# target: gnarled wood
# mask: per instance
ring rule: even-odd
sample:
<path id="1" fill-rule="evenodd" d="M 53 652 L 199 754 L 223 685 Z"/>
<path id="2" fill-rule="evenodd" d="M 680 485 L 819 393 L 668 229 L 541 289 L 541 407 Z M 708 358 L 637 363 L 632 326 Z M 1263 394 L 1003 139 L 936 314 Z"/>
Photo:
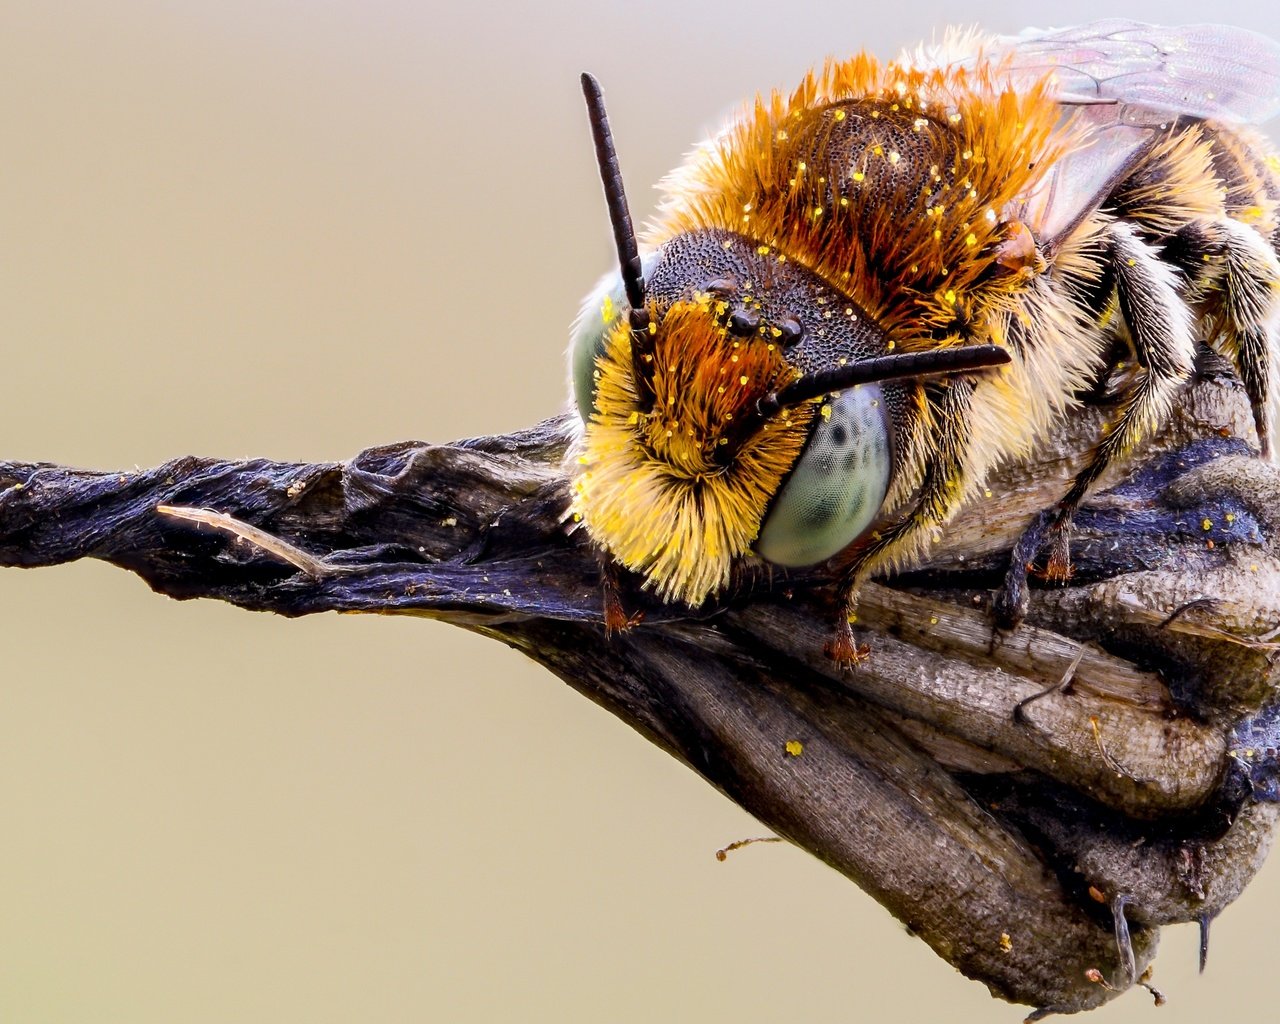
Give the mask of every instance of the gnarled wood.
<path id="1" fill-rule="evenodd" d="M 990 496 L 960 515 L 927 565 L 865 590 L 857 632 L 873 655 L 853 672 L 841 673 L 820 654 L 831 614 L 823 573 L 746 573 L 718 608 L 689 612 L 628 588 L 623 601 L 644 620 L 615 638 L 603 635 L 597 552 L 565 524 L 567 423 L 553 420 L 519 434 L 436 446 L 408 443 L 367 450 L 346 463 L 312 465 L 183 457 L 151 471 L 107 474 L 42 464 L 0 464 L 0 564 L 31 567 L 90 556 L 125 567 L 175 598 L 210 597 L 291 616 L 329 610 L 429 615 L 510 642 L 657 743 L 769 825 L 864 887 L 948 961 L 1004 998 L 1066 1013 L 1095 1006 L 1131 985 L 1107 904 L 1124 897 L 1137 972 L 1153 957 L 1161 923 L 1210 918 L 1242 891 L 1269 846 L 1276 819 L 1275 625 L 1280 618 L 1280 473 L 1250 456 L 1248 406 L 1231 379 L 1211 378 L 1191 389 L 1171 429 L 1079 514 L 1072 586 L 1035 591 L 1027 624 L 1009 635 L 993 631 L 986 611 L 1010 544 L 1030 515 L 1055 499 L 1096 436 L 1097 416 L 1083 415 L 1031 460 L 990 480 Z"/>

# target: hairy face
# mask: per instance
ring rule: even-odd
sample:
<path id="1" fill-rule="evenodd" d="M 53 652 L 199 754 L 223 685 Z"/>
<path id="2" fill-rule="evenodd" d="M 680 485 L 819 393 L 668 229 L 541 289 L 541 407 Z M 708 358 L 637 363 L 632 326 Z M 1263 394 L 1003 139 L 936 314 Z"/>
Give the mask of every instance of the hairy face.
<path id="1" fill-rule="evenodd" d="M 595 409 L 587 423 L 572 511 L 621 563 L 641 574 L 663 600 L 675 599 L 696 606 L 726 586 L 733 560 L 751 551 L 769 501 L 802 451 L 814 412 L 810 405 L 790 409 L 742 434 L 739 430 L 763 395 L 781 388 L 799 376 L 774 342 L 763 337 L 735 338 L 723 326 L 724 302 L 701 292 L 689 300 L 677 301 L 653 321 L 652 403 L 634 375 L 629 327 L 622 321 L 611 331 L 597 366 Z M 732 458 L 716 458 L 728 448 Z"/>

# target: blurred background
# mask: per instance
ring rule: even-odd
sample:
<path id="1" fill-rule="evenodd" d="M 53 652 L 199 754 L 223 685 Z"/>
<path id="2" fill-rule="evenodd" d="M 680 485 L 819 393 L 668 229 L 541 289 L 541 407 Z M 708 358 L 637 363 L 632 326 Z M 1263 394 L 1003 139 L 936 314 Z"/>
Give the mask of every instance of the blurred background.
<path id="1" fill-rule="evenodd" d="M 134 577 L 100 564 L 0 574 L 0 1020 L 20 1022 L 542 1021 L 1021 1020 L 943 963 L 844 878 L 790 846 L 753 846 L 718 864 L 713 851 L 762 828 L 683 768 L 510 649 L 424 620 L 326 615 L 296 622 L 154 596 Z M 958 20 L 1002 32 L 1119 14 L 1115 3 L 917 3 L 873 10 L 849 3 L 544 2 L 490 7 L 394 0 L 56 3 L 0 0 L 0 335 L 3 347 L 2 457 L 130 469 L 188 453 L 337 461 L 375 443 L 509 431 L 559 411 L 564 402 L 563 339 L 581 297 L 612 259 L 576 76 L 587 67 L 603 78 L 636 214 L 651 210 L 653 184 L 727 110 L 762 87 L 789 86 L 815 60 L 865 47 L 886 57 Z M 1280 871 L 1274 863 L 1216 925 L 1208 975 L 1195 978 L 1195 930 L 1168 929 L 1156 978 L 1170 998 L 1162 1024 L 1255 1013 L 1267 1004 Z M 1216 16 L 1199 3 L 1127 3 L 1124 15 L 1167 24 Z M 1136 992 L 1094 1016 L 1098 1023 L 1146 1019 L 1150 999 Z M 1280 37 L 1280 14 L 1234 7 L 1237 22 Z"/>

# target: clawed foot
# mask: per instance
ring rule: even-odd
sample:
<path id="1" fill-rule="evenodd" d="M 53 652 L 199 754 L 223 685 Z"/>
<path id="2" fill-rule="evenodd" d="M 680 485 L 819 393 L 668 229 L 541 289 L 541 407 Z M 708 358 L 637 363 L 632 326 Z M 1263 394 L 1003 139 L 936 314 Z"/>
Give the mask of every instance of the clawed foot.
<path id="1" fill-rule="evenodd" d="M 851 626 L 847 620 L 843 619 L 837 624 L 834 634 L 824 647 L 824 653 L 842 669 L 850 670 L 869 656 L 870 646 L 864 643 L 860 644 L 856 642 Z"/>
<path id="2" fill-rule="evenodd" d="M 1063 583 L 1070 579 L 1071 572 L 1069 541 L 1072 521 L 1072 512 L 1061 506 L 1054 506 L 1033 519 L 1015 545 L 1010 557 L 1010 566 L 1002 585 L 993 596 L 992 609 L 997 629 L 1014 630 L 1026 616 L 1029 606 L 1028 576 L 1040 551 L 1048 544 L 1049 554 L 1042 578 L 1055 583 Z"/>
<path id="3" fill-rule="evenodd" d="M 600 563 L 604 626 L 606 637 L 612 637 L 619 633 L 627 631 L 639 624 L 643 620 L 644 614 L 642 610 L 628 615 L 623 605 L 616 565 L 603 554 Z"/>
<path id="4" fill-rule="evenodd" d="M 638 611 L 628 616 L 618 601 L 609 602 L 606 598 L 606 603 L 604 625 L 606 637 L 610 638 L 620 633 L 628 631 L 641 623 L 644 617 L 643 611 Z"/>

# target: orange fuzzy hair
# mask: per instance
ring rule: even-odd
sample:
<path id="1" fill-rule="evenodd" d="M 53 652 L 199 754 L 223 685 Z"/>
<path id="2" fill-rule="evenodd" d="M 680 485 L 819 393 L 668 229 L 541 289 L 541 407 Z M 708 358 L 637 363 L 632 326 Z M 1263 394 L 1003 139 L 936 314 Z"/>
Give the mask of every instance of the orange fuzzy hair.
<path id="1" fill-rule="evenodd" d="M 624 318 L 611 332 L 597 367 L 595 409 L 585 432 L 572 512 L 620 563 L 644 576 L 661 598 L 697 606 L 726 587 L 733 562 L 750 551 L 768 503 L 803 448 L 814 412 L 811 406 L 792 408 L 743 439 L 727 465 L 718 465 L 713 454 L 763 395 L 792 381 L 797 375 L 774 343 L 728 337 L 717 316 L 724 314 L 724 303 L 702 293 L 690 301 L 675 302 L 656 326 L 652 370 L 654 401 L 650 412 L 641 412 L 641 392 L 632 367 L 630 328 Z"/>
<path id="2" fill-rule="evenodd" d="M 896 63 L 882 65 L 866 53 L 810 72 L 791 96 L 758 97 L 736 122 L 700 148 L 664 182 L 665 200 L 646 242 L 656 246 L 674 235 L 710 227 L 739 232 L 810 268 L 851 296 L 905 349 L 936 347 L 939 329 L 971 321 L 975 306 L 1008 305 L 1007 295 L 1021 287 L 1018 275 L 990 273 L 999 246 L 1014 229 L 1004 222 L 1005 208 L 1032 188 L 1040 176 L 1078 137 L 1058 128 L 1061 115 L 1049 82 L 1016 92 L 1000 84 L 999 68 L 918 70 Z M 838 168 L 821 159 L 842 122 L 857 118 L 860 129 L 852 165 Z M 951 152 L 951 159 L 920 166 L 893 146 L 905 132 L 923 133 L 922 144 Z"/>

